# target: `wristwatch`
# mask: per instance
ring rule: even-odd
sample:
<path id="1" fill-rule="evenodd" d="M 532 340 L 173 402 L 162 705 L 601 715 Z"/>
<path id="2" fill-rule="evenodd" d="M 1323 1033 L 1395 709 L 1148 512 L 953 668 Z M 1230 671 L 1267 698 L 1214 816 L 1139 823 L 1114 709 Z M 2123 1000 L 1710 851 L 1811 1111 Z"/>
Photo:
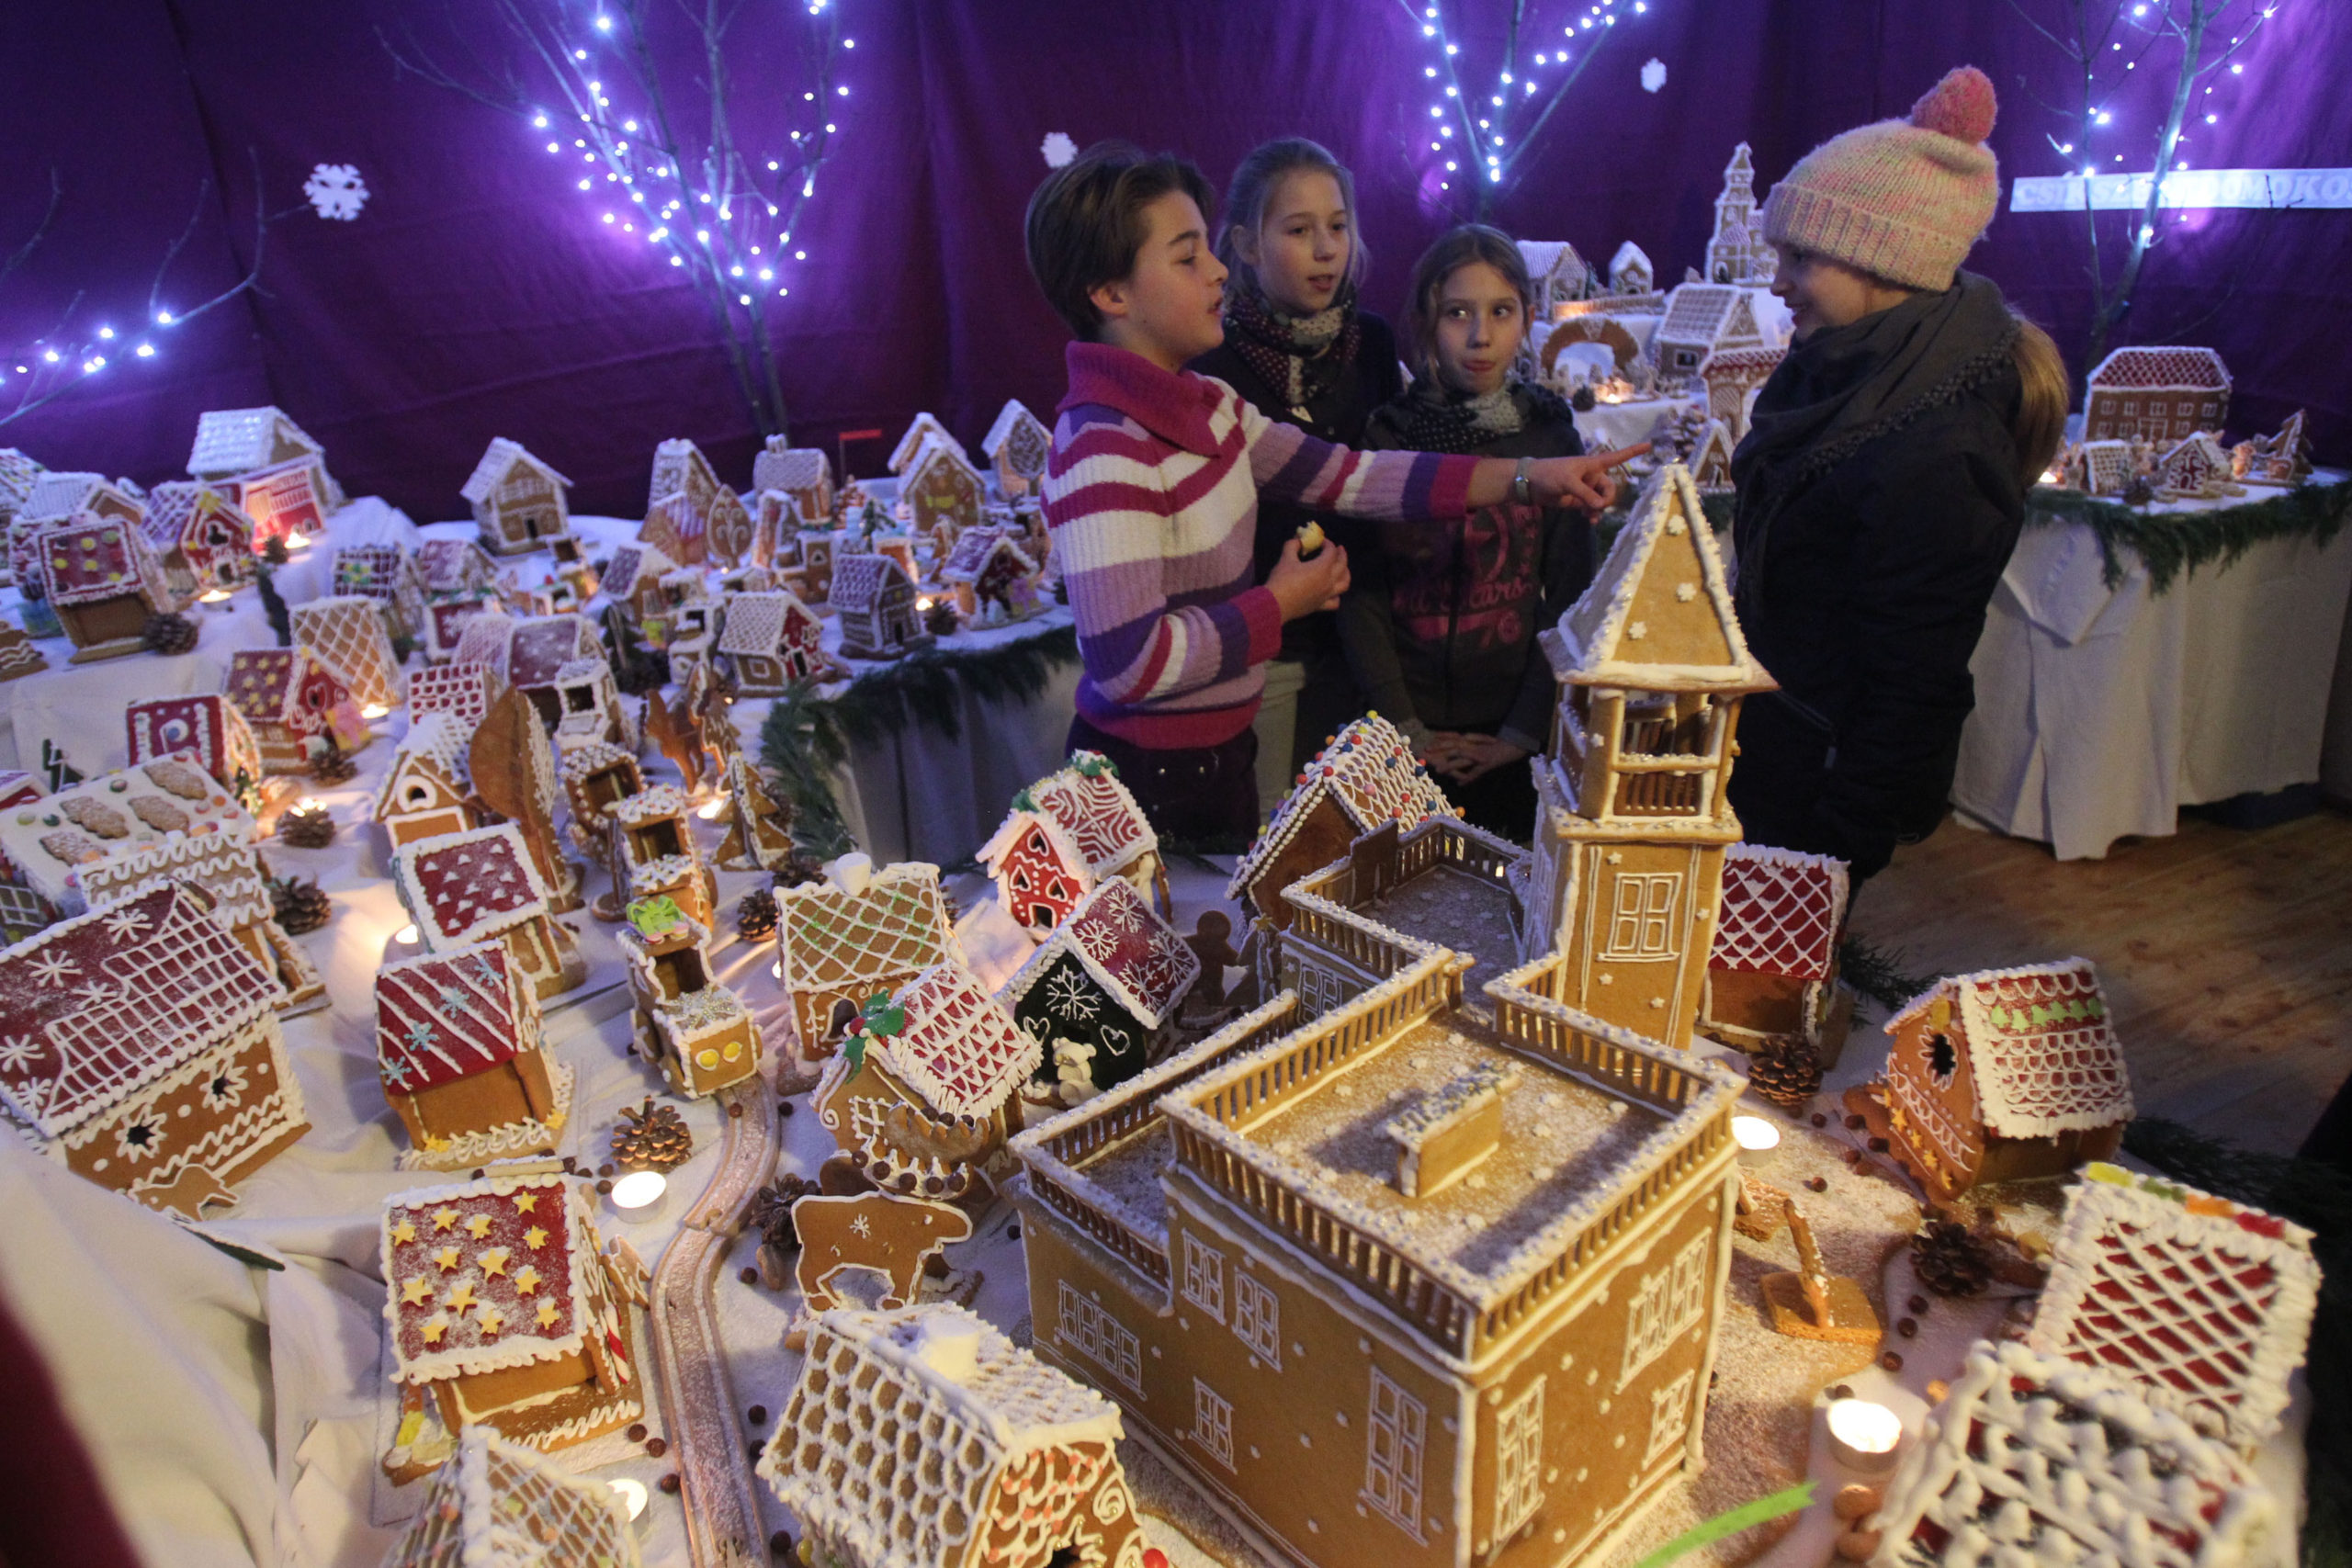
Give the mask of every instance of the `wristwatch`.
<path id="1" fill-rule="evenodd" d="M 1514 502 L 1521 505 L 1530 504 L 1533 499 L 1528 473 L 1529 457 L 1522 457 L 1518 460 L 1511 484 L 1511 494 Z"/>

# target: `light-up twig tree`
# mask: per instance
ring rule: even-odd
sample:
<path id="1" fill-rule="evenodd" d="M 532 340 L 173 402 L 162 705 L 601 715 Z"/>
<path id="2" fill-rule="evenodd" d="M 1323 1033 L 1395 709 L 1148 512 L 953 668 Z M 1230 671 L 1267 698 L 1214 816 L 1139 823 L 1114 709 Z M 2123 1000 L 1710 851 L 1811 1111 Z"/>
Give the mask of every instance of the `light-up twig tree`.
<path id="1" fill-rule="evenodd" d="M 2008 0 L 2014 10 L 2066 60 L 2066 94 L 2061 102 L 2043 96 L 2030 78 L 2019 79 L 2025 94 L 2073 129 L 2047 136 L 2051 147 L 2086 179 L 2083 209 L 2089 254 L 2086 268 L 2093 305 L 2084 363 L 2086 374 L 2105 357 L 2109 342 L 2130 313 L 2146 259 L 2163 242 L 2159 222 L 2166 180 L 2188 164 L 2180 153 L 2192 117 L 2214 125 L 2221 111 L 2208 104 L 2222 73 L 2243 73 L 2240 53 L 2285 0 Z M 2133 173 L 2121 151 L 2105 154 L 2113 167 L 2102 168 L 2099 148 L 2132 132 L 2118 123 L 2117 99 L 2145 76 L 2159 79 L 2167 63 L 2172 71 L 2169 94 L 2154 129 L 2153 170 L 2143 204 L 2128 220 L 2120 247 L 2104 243 L 2088 181 L 2103 173 Z"/>
<path id="2" fill-rule="evenodd" d="M 1526 0 L 1510 0 L 1500 56 L 1493 82 L 1482 89 L 1468 85 L 1458 32 L 1462 18 L 1449 19 L 1441 0 L 1398 0 L 1431 52 L 1421 63 L 1422 79 L 1434 96 L 1428 106 L 1430 153 L 1444 162 L 1439 189 L 1450 192 L 1464 183 L 1473 195 L 1473 215 L 1483 221 L 1499 196 L 1515 182 L 1526 157 L 1576 82 L 1615 36 L 1621 16 L 1646 14 L 1650 0 L 1586 0 L 1544 10 L 1539 20 Z"/>
<path id="3" fill-rule="evenodd" d="M 783 121 L 756 134 L 741 123 L 732 100 L 730 60 L 742 58 L 741 0 L 676 0 L 674 14 L 695 47 L 657 53 L 654 0 L 490 0 L 456 20 L 459 29 L 492 18 L 513 46 L 506 61 L 493 64 L 469 51 L 462 65 L 423 46 L 412 32 L 399 43 L 378 34 L 399 66 L 431 83 L 525 119 L 552 158 L 574 165 L 577 189 L 594 197 L 602 224 L 664 254 L 706 307 L 741 395 L 761 436 L 787 434 L 787 410 L 769 311 L 788 292 L 787 262 L 807 259 L 792 237 L 833 136 L 848 86 L 836 79 L 842 56 L 855 42 L 843 35 L 836 0 L 797 0 L 756 13 L 781 34 L 797 75 L 762 80 L 762 92 L 780 104 Z"/>

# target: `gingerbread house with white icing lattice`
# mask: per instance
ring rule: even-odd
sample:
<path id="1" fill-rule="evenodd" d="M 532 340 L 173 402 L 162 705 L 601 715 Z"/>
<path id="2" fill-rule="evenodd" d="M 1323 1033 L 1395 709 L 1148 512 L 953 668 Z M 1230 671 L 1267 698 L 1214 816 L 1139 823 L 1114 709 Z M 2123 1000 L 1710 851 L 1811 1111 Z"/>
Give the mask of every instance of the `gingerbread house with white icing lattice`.
<path id="1" fill-rule="evenodd" d="M 1007 981 L 999 995 L 1018 1023 L 1041 1047 L 1040 1072 L 1049 1088 L 1077 1097 L 1126 1080 L 1161 1055 L 1172 1041 L 1178 1008 L 1200 974 L 1200 958 L 1126 880 L 1114 876 L 1097 885 Z"/>
<path id="2" fill-rule="evenodd" d="M 1766 344 L 1747 290 L 1734 285 L 1714 283 L 1684 283 L 1667 295 L 1664 314 L 1644 351 L 1663 387 L 1679 388 L 1696 379 L 1709 357 L 1726 351 L 1759 348 Z"/>
<path id="3" fill-rule="evenodd" d="M 234 1186 L 301 1137 L 309 1124 L 275 1011 L 282 993 L 274 977 L 212 917 L 210 897 L 192 887 L 170 882 L 119 904 L 56 924 L 0 953 L 0 1124 L 71 1171 L 155 1207 L 198 1218 L 207 1206 L 234 1204 Z"/>
<path id="4" fill-rule="evenodd" d="M 365 716 L 379 716 L 402 700 L 402 680 L 378 601 L 356 592 L 314 600 L 291 607 L 289 620 L 294 648 L 306 649 L 344 682 Z"/>
<path id="5" fill-rule="evenodd" d="M 978 853 L 978 863 L 994 880 L 1000 903 L 1013 919 L 1040 938 L 1069 915 L 1081 899 L 1105 878 L 1118 876 L 1155 901 L 1163 915 L 1173 911 L 1155 830 L 1107 758 L 1083 750 L 1071 754 L 1069 765 L 1017 794 L 1006 819 Z"/>
<path id="6" fill-rule="evenodd" d="M 386 1098 L 408 1134 L 412 1147 L 400 1157 L 402 1168 L 464 1169 L 491 1160 L 554 1153 L 571 1110 L 574 1074 L 543 1045 L 540 1008 L 533 987 L 517 970 L 504 946 L 493 941 L 386 964 L 375 980 L 377 1061 Z"/>
<path id="7" fill-rule="evenodd" d="M 277 920 L 264 865 L 247 831 L 232 821 L 213 831 L 172 831 L 154 840 L 76 867 L 73 874 L 90 909 L 107 908 L 135 900 L 158 886 L 175 882 L 198 888 L 212 900 L 211 917 L 270 975 L 278 987 L 277 1010 L 288 1014 L 324 1005 L 325 985 L 318 970 Z"/>
<path id="8" fill-rule="evenodd" d="M 493 938 L 503 942 L 542 999 L 578 986 L 586 971 L 571 933 L 551 916 L 548 891 L 518 828 L 510 821 L 495 825 L 401 845 L 395 856 L 394 885 L 429 952 L 447 953 Z"/>
<path id="9" fill-rule="evenodd" d="M 730 593 L 722 600 L 722 618 L 713 651 L 721 670 L 732 678 L 738 696 L 745 700 L 779 697 L 795 683 L 811 679 L 824 667 L 821 620 L 787 589 L 768 592 Z"/>
<path id="10" fill-rule="evenodd" d="M 1256 919 L 1281 927 L 1290 917 L 1281 891 L 1303 875 L 1343 856 L 1357 837 L 1390 820 L 1408 829 L 1433 815 L 1459 815 L 1401 733 L 1375 713 L 1345 726 L 1309 764 L 1237 866 L 1226 894 Z"/>
<path id="11" fill-rule="evenodd" d="M 379 1243 L 394 1382 L 419 1398 L 403 1400 L 402 1418 L 384 1466 L 397 1480 L 408 1480 L 447 1459 L 456 1433 L 483 1424 L 509 1438 L 543 1450 L 583 1441 L 639 1418 L 646 1396 L 628 1305 L 629 1288 L 605 1255 L 582 1184 L 550 1173 L 504 1175 L 400 1194 L 386 1200 Z"/>
<path id="12" fill-rule="evenodd" d="M 384 1568 L 640 1568 L 638 1540 L 617 1492 L 605 1481 L 570 1474 L 522 1445 L 508 1442 L 487 1426 L 466 1428 L 452 1457 L 434 1473 L 421 1505 L 385 1560 Z"/>
<path id="13" fill-rule="evenodd" d="M 1947 977 L 1905 1006 L 1884 1027 L 1893 1040 L 1883 1081 L 1848 1095 L 1866 1115 L 1883 1115 L 1899 1162 L 1938 1199 L 1946 1201 L 1979 1184 L 2064 1176 L 2088 1161 L 2114 1154 L 2134 1110 L 2126 1062 L 2092 964 L 2072 959 Z"/>
<path id="14" fill-rule="evenodd" d="M 895 557 L 880 554 L 851 554 L 839 558 L 833 566 L 830 587 L 831 604 L 842 626 L 841 652 L 846 657 L 874 660 L 891 659 L 933 641 L 931 634 L 923 629 L 911 578 Z"/>
<path id="15" fill-rule="evenodd" d="M 334 552 L 331 579 L 334 595 L 357 595 L 376 601 L 389 637 L 413 640 L 424 627 L 425 593 L 414 559 L 405 546 L 392 541 L 340 546 Z"/>
<path id="16" fill-rule="evenodd" d="M 1696 1027 L 1700 1033 L 1740 1050 L 1754 1050 L 1773 1038 L 1801 1037 L 1833 1062 L 1852 1007 L 1837 985 L 1849 898 L 1847 864 L 1838 859 L 1742 842 L 1727 846 L 1724 854 L 1719 913 Z"/>
<path id="17" fill-rule="evenodd" d="M 771 436 L 763 451 L 754 457 L 753 485 L 756 491 L 778 493 L 789 499 L 803 522 L 821 525 L 831 517 L 836 494 L 828 455 L 820 448 L 795 448 L 784 444 L 786 437 Z M 781 544 L 781 536 L 771 542 Z"/>
<path id="18" fill-rule="evenodd" d="M 471 598 L 491 594 L 496 585 L 497 566 L 474 540 L 451 538 L 427 538 L 417 547 L 414 561 L 424 591 L 431 597 L 451 596 Z"/>
<path id="19" fill-rule="evenodd" d="M 2278 1431 L 2311 1334 L 2321 1280 L 2309 1232 L 2277 1216 L 2175 1183 L 2095 1162 L 2069 1191 L 2065 1217 L 2052 1250 L 2051 1273 L 2025 1341 L 2038 1350 L 2101 1370 L 2129 1382 L 2150 1404 L 2180 1415 L 2199 1431 L 2249 1455 Z"/>
<path id="20" fill-rule="evenodd" d="M 183 839 L 221 837 L 251 858 L 255 822 L 231 793 L 203 768 L 196 752 L 184 750 L 75 783 L 0 816 L 0 846 L 16 876 L 64 912 L 74 913 L 85 907 L 87 874 L 119 857 L 135 854 Z"/>
<path id="21" fill-rule="evenodd" d="M 867 856 L 854 852 L 827 864 L 825 880 L 777 890 L 779 964 L 803 1058 L 814 1062 L 831 1055 L 849 1023 L 876 992 L 894 990 L 956 953 L 935 865 L 912 861 L 876 869 Z"/>

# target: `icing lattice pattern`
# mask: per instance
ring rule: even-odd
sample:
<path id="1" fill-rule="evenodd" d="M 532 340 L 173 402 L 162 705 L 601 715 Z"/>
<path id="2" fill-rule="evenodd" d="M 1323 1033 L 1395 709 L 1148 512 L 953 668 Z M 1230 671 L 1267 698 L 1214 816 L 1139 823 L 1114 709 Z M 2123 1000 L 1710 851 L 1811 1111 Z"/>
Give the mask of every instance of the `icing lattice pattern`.
<path id="1" fill-rule="evenodd" d="M 940 897 L 936 868 L 922 863 L 907 863 L 878 870 L 865 891 L 853 895 L 827 883 L 778 891 L 782 911 L 782 959 L 787 988 L 825 988 L 859 981 L 887 978 L 931 968 L 949 956 L 949 930 Z"/>
<path id="2" fill-rule="evenodd" d="M 1948 979 L 1905 1008 L 1888 1026 L 1891 1030 L 1947 990 L 1957 991 L 1983 1122 L 1999 1136 L 2035 1137 L 2103 1127 L 2131 1119 L 2133 1107 L 2121 1046 L 2111 1030 L 2094 967 L 2086 959 L 2070 959 L 2060 963 L 1973 974 Z"/>
<path id="3" fill-rule="evenodd" d="M 2227 389 L 2232 381 L 2221 355 L 2211 348 L 2181 346 L 2134 346 L 2114 350 L 2088 375 L 2086 385 L 2093 389 L 2114 388 L 2177 389 Z"/>
<path id="4" fill-rule="evenodd" d="M 1030 786 L 1031 799 L 1063 828 L 1085 856 L 1090 868 L 1097 877 L 1116 874 L 1140 856 L 1157 849 L 1157 837 L 1131 793 L 1106 766 L 1091 777 L 1072 766 Z"/>
<path id="5" fill-rule="evenodd" d="M 1719 921 L 1710 964 L 1718 969 L 1771 974 L 1809 980 L 1826 979 L 1833 967 L 1848 896 L 1848 875 L 1844 863 L 1831 858 L 1736 842 L 1724 852 Z"/>
<path id="6" fill-rule="evenodd" d="M 923 1097 L 933 1110 L 951 1115 L 988 1116 L 1035 1067 L 1039 1047 L 962 964 L 949 962 L 929 969 L 895 998 L 905 1010 L 906 1024 L 900 1034 L 877 1043 L 877 1055 L 893 1075 Z"/>
<path id="7" fill-rule="evenodd" d="M 507 1441 L 484 1424 L 463 1428 L 457 1453 L 430 1480 L 422 1505 L 386 1560 L 385 1568 L 639 1568 L 640 1554 L 626 1515 L 612 1486 L 598 1479 L 571 1476 L 524 1446 Z"/>

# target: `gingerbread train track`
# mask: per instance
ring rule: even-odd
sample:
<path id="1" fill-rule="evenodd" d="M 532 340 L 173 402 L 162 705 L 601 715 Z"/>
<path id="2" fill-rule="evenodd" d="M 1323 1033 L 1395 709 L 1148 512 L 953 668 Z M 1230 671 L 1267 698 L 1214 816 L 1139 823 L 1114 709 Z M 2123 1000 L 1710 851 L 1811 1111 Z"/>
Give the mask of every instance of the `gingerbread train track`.
<path id="1" fill-rule="evenodd" d="M 713 1290 L 752 1194 L 768 1179 L 779 1150 L 773 1095 L 764 1079 L 756 1077 L 725 1089 L 714 1097 L 724 1109 L 721 1156 L 717 1171 L 688 1213 L 652 1274 L 650 1292 L 653 1367 L 680 1479 L 690 1560 L 695 1568 L 752 1568 L 769 1560 L 756 1483 L 739 1417 L 740 1405 L 726 1368 Z"/>

